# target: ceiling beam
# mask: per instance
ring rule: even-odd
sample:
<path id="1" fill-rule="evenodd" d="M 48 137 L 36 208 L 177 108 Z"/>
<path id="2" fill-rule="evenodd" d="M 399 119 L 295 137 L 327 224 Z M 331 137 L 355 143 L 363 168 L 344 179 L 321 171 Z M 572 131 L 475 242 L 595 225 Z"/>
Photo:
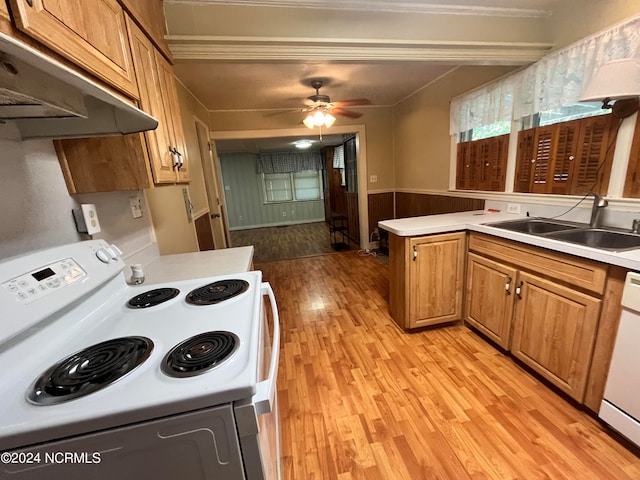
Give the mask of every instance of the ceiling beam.
<path id="1" fill-rule="evenodd" d="M 330 39 L 308 38 L 201 36 L 182 35 L 167 35 L 166 39 L 176 60 L 208 60 L 229 61 L 233 60 L 256 61 L 357 61 L 365 62 L 380 61 L 415 61 L 445 64 L 468 65 L 525 65 L 537 61 L 550 51 L 553 45 L 548 43 L 502 42 L 386 40 L 368 39 Z"/>

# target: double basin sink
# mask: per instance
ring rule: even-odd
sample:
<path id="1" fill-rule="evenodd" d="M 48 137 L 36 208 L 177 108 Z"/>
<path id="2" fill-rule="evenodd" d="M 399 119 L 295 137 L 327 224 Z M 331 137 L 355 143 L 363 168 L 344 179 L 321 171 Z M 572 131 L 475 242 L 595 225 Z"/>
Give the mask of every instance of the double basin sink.
<path id="1" fill-rule="evenodd" d="M 622 230 L 603 228 L 593 228 L 586 224 L 558 221 L 553 219 L 537 218 L 528 218 L 524 219 L 514 220 L 484 224 L 492 227 L 534 235 L 589 247 L 613 251 L 622 251 L 640 248 L 640 234 L 636 234 Z"/>

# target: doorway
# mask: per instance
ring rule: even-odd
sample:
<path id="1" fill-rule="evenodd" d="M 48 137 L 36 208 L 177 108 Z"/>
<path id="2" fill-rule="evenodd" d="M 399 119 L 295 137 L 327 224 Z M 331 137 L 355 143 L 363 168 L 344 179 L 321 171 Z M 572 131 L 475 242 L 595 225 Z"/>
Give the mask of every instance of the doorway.
<path id="1" fill-rule="evenodd" d="M 359 238 L 358 248 L 368 248 L 368 224 L 366 166 L 366 135 L 364 125 L 353 125 L 351 126 L 340 126 L 331 128 L 331 134 L 355 134 L 353 142 L 355 153 L 354 159 L 357 179 L 357 192 L 351 192 L 358 202 L 352 202 L 357 212 L 358 219 L 351 228 L 358 234 L 351 237 Z M 305 128 L 295 128 L 291 129 L 236 131 L 211 131 L 213 143 L 222 141 L 235 140 L 275 139 L 279 137 L 309 137 L 309 130 Z"/>

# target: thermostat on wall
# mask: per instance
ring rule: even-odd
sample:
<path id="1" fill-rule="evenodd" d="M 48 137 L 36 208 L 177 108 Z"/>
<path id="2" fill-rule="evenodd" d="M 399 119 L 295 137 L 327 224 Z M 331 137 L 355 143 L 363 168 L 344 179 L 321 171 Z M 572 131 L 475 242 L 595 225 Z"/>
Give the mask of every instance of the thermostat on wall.
<path id="1" fill-rule="evenodd" d="M 82 233 L 86 233 L 90 235 L 97 233 L 101 231 L 100 225 L 94 204 L 81 204 L 80 207 L 72 210 L 78 232 Z"/>

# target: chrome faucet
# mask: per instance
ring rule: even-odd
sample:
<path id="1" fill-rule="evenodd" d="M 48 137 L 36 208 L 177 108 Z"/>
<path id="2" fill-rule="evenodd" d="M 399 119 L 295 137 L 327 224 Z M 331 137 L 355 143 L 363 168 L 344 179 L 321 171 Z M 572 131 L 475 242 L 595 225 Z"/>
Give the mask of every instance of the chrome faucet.
<path id="1" fill-rule="evenodd" d="M 598 194 L 594 192 L 589 192 L 589 194 L 594 196 L 594 199 L 592 207 L 590 222 L 590 228 L 599 228 L 601 225 L 601 214 L 603 209 L 608 206 L 608 202 L 605 198 Z"/>

